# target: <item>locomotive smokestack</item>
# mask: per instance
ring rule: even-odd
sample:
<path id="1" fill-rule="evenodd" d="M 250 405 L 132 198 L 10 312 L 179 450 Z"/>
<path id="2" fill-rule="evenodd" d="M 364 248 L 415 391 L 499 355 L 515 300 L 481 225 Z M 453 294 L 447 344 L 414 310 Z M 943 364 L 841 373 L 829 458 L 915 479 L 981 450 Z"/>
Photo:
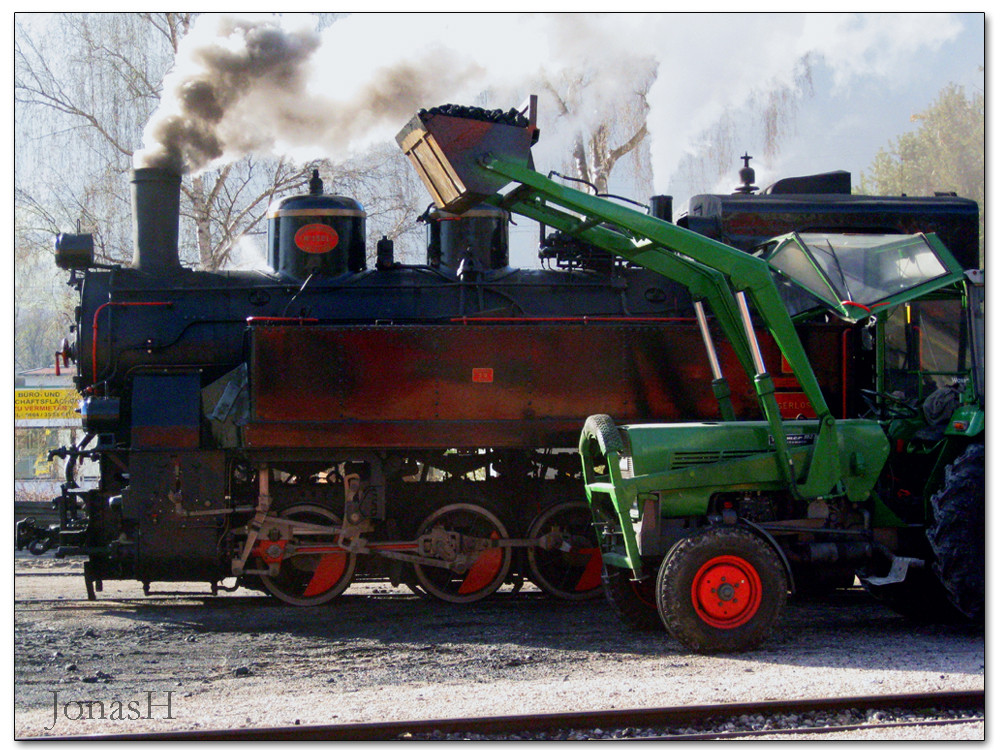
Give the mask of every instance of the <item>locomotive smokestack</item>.
<path id="1" fill-rule="evenodd" d="M 156 167 L 134 169 L 132 183 L 133 233 L 133 268 L 151 275 L 171 275 L 181 269 L 178 250 L 180 175 L 170 170 Z"/>

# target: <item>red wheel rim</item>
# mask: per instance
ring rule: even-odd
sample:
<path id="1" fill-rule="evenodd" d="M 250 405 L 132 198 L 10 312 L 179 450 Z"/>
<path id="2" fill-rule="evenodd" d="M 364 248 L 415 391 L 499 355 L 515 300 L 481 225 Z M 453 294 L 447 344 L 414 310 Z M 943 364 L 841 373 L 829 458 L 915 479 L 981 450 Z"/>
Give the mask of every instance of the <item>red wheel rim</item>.
<path id="1" fill-rule="evenodd" d="M 725 555 L 712 558 L 703 565 L 694 576 L 691 587 L 692 603 L 700 619 L 713 627 L 724 629 L 736 628 L 750 621 L 758 611 L 762 600 L 762 585 L 758 574 L 753 565 L 740 557 Z"/>

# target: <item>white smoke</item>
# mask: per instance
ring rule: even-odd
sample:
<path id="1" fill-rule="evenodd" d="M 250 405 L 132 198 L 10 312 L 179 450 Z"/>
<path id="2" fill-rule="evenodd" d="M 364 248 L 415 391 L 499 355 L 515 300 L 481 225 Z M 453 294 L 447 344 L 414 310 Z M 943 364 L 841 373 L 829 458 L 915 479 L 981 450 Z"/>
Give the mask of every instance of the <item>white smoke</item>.
<path id="1" fill-rule="evenodd" d="M 924 14 L 827 15 L 813 14 L 544 14 L 361 14 L 338 20 L 321 33 L 303 23 L 309 18 L 203 16 L 184 40 L 176 64 L 164 84 L 163 103 L 146 128 L 144 149 L 136 158 L 136 166 L 165 165 L 180 171 L 201 171 L 250 153 L 288 155 L 301 161 L 322 157 L 341 159 L 391 138 L 419 108 L 452 103 L 508 108 L 536 90 L 543 94 L 539 123 L 544 134 L 536 150 L 536 164 L 556 167 L 565 157 L 570 139 L 615 112 L 640 76 L 656 73 L 647 97 L 650 144 L 657 189 L 661 191 L 685 155 L 691 153 L 700 136 L 726 112 L 747 105 L 752 94 L 795 85 L 794 75 L 806 55 L 831 69 L 836 85 L 848 87 L 858 75 L 888 75 L 906 67 L 900 62 L 932 50 L 959 33 L 959 24 L 949 17 Z M 541 87 L 544 80 L 557 84 L 572 77 L 583 81 L 573 116 L 560 116 L 554 100 Z"/>
<path id="2" fill-rule="evenodd" d="M 648 94 L 652 157 L 658 190 L 662 190 L 684 156 L 693 153 L 694 144 L 724 113 L 746 107 L 754 93 L 762 94 L 783 87 L 795 90 L 795 74 L 805 57 L 830 69 L 836 86 L 847 87 L 859 76 L 882 76 L 886 86 L 894 83 L 889 76 L 906 69 L 905 61 L 919 54 L 930 52 L 961 31 L 954 19 L 930 15 L 750 14 L 725 17 L 725 24 L 716 16 L 694 15 L 661 20 L 652 31 L 665 53 L 661 59 L 660 73 Z"/>
<path id="3" fill-rule="evenodd" d="M 236 270 L 268 272 L 272 270 L 268 261 L 264 244 L 257 238 L 247 235 L 242 235 L 234 242 L 230 254 L 228 267 Z"/>

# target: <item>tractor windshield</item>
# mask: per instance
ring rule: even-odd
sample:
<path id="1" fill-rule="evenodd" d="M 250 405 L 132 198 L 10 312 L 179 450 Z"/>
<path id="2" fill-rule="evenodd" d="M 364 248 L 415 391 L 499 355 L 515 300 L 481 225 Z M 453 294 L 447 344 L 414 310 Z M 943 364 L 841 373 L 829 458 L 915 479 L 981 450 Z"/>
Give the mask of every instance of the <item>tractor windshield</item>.
<path id="1" fill-rule="evenodd" d="M 824 306 L 844 319 L 853 320 L 868 316 L 882 308 L 896 305 L 961 278 L 961 269 L 935 235 L 893 235 L 817 233 L 794 233 L 777 238 L 766 245 L 761 254 L 776 272 L 776 279 L 792 315 L 800 316 Z"/>

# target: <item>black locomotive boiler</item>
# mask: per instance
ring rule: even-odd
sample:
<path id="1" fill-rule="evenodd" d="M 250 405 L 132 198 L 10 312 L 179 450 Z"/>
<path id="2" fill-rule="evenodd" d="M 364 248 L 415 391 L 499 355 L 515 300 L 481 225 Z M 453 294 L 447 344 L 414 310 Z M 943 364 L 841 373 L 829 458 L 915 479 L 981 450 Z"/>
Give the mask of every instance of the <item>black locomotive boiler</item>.
<path id="1" fill-rule="evenodd" d="M 317 174 L 307 194 L 280 199 L 269 208 L 269 272 L 202 272 L 182 267 L 178 255 L 179 175 L 151 167 L 133 174 L 134 260 L 129 267 L 97 267 L 87 235 L 59 235 L 56 258 L 80 296 L 73 343 L 63 349 L 77 363 L 84 441 L 57 451 L 69 461 L 60 507 L 59 555 L 85 555 L 85 580 L 91 598 L 105 580 L 206 582 L 214 589 L 231 578 L 295 605 L 322 604 L 341 594 L 356 576 L 382 577 L 451 602 L 472 602 L 526 578 L 557 597 L 581 600 L 601 593 L 601 565 L 573 449 L 586 416 L 600 412 L 631 422 L 716 418 L 707 366 L 697 355 L 700 339 L 687 296 L 665 279 L 555 235 L 543 238 L 541 254 L 549 268 L 519 269 L 508 266 L 507 215 L 493 206 L 473 207 L 461 216 L 429 211 L 426 263 L 397 263 L 389 240 L 379 241 L 373 269 L 368 267 L 364 208 L 351 198 L 327 195 Z M 914 222 L 958 240 L 976 230 L 975 203 L 954 198 L 868 200 L 811 178 L 764 195 L 698 196 L 684 222 L 748 250 L 758 241 L 791 228 L 849 226 L 908 231 Z M 839 323 L 813 323 L 801 332 L 829 401 L 845 414 L 856 409 L 849 385 L 862 350 Z M 753 411 L 755 402 L 731 352 L 721 351 L 737 412 Z M 777 378 L 782 408 L 793 417 L 803 406 L 794 377 Z M 99 462 L 101 480 L 94 490 L 77 487 L 74 468 L 85 459 Z M 768 368 L 781 373 L 780 352 L 763 337 Z M 651 202 L 670 221 L 669 200 Z"/>

